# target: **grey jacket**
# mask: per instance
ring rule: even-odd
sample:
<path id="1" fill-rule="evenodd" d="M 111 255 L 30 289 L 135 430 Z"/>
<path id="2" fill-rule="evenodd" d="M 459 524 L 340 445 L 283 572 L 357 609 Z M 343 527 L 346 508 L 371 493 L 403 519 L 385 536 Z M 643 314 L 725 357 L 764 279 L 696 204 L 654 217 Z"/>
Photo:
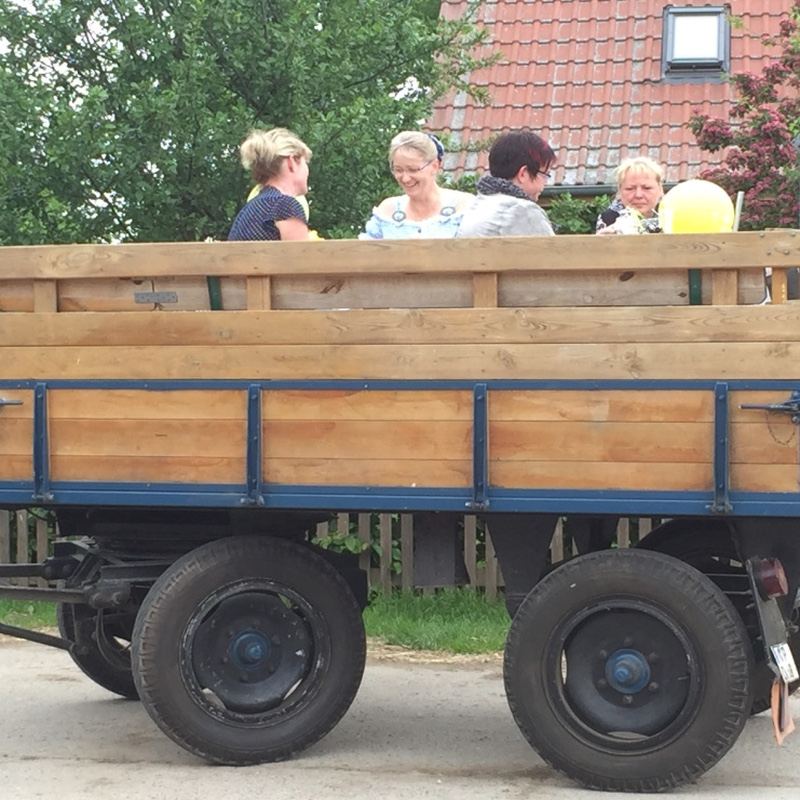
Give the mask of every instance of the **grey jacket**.
<path id="1" fill-rule="evenodd" d="M 544 210 L 533 201 L 502 194 L 479 194 L 465 212 L 457 233 L 457 237 L 516 236 L 527 235 L 556 235 Z"/>

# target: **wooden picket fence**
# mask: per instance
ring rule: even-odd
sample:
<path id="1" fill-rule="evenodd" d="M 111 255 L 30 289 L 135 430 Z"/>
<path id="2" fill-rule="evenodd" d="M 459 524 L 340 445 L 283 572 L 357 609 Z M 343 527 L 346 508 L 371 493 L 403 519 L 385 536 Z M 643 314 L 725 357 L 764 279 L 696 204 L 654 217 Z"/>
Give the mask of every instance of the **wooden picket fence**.
<path id="1" fill-rule="evenodd" d="M 335 534 L 343 536 L 354 532 L 364 549 L 360 556 L 361 565 L 368 575 L 370 586 L 386 594 L 396 588 L 417 589 L 414 573 L 414 535 L 413 514 L 399 514 L 399 538 L 397 516 L 390 514 L 342 514 L 338 515 L 330 525 L 321 522 L 316 535 L 321 538 Z M 0 512 L 0 563 L 40 562 L 51 552 L 52 526 L 50 519 L 39 511 L 20 510 L 13 512 Z M 482 538 L 475 516 L 465 515 L 463 529 L 463 554 L 470 587 L 482 589 L 488 597 L 494 598 L 502 588 L 503 582 L 490 537 Z M 622 518 L 617 528 L 616 547 L 628 547 L 651 530 L 653 521 L 645 518 L 634 519 Z M 563 522 L 558 522 L 551 545 L 551 562 L 558 562 L 571 552 L 571 543 Z M 12 579 L 12 583 L 46 584 L 43 580 Z M 424 591 L 433 591 L 434 587 L 425 587 Z"/>
<path id="2" fill-rule="evenodd" d="M 332 533 L 344 534 L 355 529 L 364 549 L 360 556 L 361 566 L 367 573 L 370 586 L 388 594 L 395 588 L 412 590 L 418 587 L 414 574 L 414 530 L 412 514 L 401 514 L 399 543 L 400 557 L 399 565 L 392 556 L 394 537 L 393 514 L 372 515 L 367 513 L 354 515 L 338 514 L 334 524 L 320 523 L 316 534 L 320 539 Z M 470 587 L 482 589 L 488 598 L 495 598 L 504 585 L 490 536 L 485 539 L 480 549 L 478 525 L 475 515 L 465 515 L 463 529 L 463 554 Z M 645 518 L 620 518 L 616 533 L 616 547 L 628 547 L 650 532 L 656 520 Z M 550 548 L 551 563 L 556 563 L 572 552 L 571 541 L 562 520 L 558 520 Z M 375 541 L 374 533 L 375 517 L 377 517 L 379 554 L 369 545 Z M 424 587 L 423 591 L 433 591 L 434 587 Z M 478 558 L 479 549 L 483 554 L 483 558 Z"/>

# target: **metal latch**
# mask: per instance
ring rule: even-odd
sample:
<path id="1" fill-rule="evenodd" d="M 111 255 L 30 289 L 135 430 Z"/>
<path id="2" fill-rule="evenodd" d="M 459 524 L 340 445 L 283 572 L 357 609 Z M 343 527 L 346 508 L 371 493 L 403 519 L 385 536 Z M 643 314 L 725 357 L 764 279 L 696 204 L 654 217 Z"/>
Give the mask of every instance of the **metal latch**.
<path id="1" fill-rule="evenodd" d="M 177 292 L 173 291 L 158 291 L 156 292 L 138 292 L 134 293 L 134 300 L 136 303 L 149 304 L 153 304 L 178 303 L 178 297 Z"/>
<path id="2" fill-rule="evenodd" d="M 10 399 L 0 398 L 0 406 L 20 405 L 24 404 L 22 400 L 14 400 Z"/>
<path id="3" fill-rule="evenodd" d="M 800 392 L 793 392 L 792 398 L 782 403 L 762 404 L 741 404 L 740 409 L 760 409 L 768 411 L 791 414 L 791 422 L 795 424 L 800 424 Z"/>

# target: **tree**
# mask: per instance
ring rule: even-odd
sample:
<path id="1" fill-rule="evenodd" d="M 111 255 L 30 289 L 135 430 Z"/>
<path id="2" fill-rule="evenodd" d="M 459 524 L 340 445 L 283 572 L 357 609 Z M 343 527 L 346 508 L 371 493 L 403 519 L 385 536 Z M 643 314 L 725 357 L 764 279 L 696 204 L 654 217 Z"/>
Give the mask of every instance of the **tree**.
<path id="1" fill-rule="evenodd" d="M 701 148 L 710 152 L 716 152 L 728 148 L 723 165 L 703 172 L 701 177 L 719 184 L 732 195 L 742 190 L 745 194 L 740 229 L 755 230 L 771 227 L 796 227 L 798 218 L 798 155 L 791 142 L 800 132 L 800 38 L 797 31 L 800 18 L 800 2 L 795 2 L 787 19 L 782 21 L 779 33 L 773 37 L 764 37 L 764 42 L 781 50 L 779 57 L 765 68 L 761 76 L 750 73 L 731 75 L 730 79 L 738 91 L 738 98 L 730 112 L 730 121 L 698 113 L 692 115 L 689 124 Z"/>
<path id="2" fill-rule="evenodd" d="M 426 0 L 97 0 L 0 0 L 0 94 L 5 100 L 0 122 L 0 243 L 191 240 L 224 237 L 250 186 L 238 159 L 238 145 L 250 128 L 282 125 L 292 129 L 313 148 L 310 196 L 313 226 L 324 234 L 351 235 L 363 225 L 373 204 L 392 190 L 385 158 L 389 140 L 399 130 L 417 127 L 430 114 L 434 98 L 450 87 L 466 88 L 466 73 L 487 61 L 470 55 L 486 42 L 486 34 L 465 19 L 448 22 L 438 17 L 438 3 Z"/>

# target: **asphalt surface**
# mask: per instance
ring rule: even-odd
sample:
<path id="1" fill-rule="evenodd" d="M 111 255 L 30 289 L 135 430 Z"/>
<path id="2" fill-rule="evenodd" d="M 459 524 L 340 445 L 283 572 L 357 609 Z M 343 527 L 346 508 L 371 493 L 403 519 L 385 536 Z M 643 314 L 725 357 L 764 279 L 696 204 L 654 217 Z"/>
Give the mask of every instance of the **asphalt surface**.
<path id="1" fill-rule="evenodd" d="M 106 800 L 202 800 L 247 796 L 275 800 L 357 800 L 429 798 L 436 800 L 522 800 L 576 800 L 646 797 L 650 795 L 599 793 L 583 790 L 545 765 L 519 734 L 505 702 L 500 665 L 399 663 L 370 659 L 359 695 L 346 717 L 327 738 L 291 762 L 244 768 L 211 767 L 188 754 L 161 734 L 138 703 L 117 699 L 84 677 L 65 652 L 8 638 L 0 643 L 0 799 L 7 800 L 102 798 Z M 775 744 L 768 715 L 753 718 L 732 751 L 695 785 L 675 790 L 670 796 L 708 800 L 800 800 L 800 730 L 779 747 Z M 792 701 L 793 714 L 800 719 L 800 702 Z"/>

